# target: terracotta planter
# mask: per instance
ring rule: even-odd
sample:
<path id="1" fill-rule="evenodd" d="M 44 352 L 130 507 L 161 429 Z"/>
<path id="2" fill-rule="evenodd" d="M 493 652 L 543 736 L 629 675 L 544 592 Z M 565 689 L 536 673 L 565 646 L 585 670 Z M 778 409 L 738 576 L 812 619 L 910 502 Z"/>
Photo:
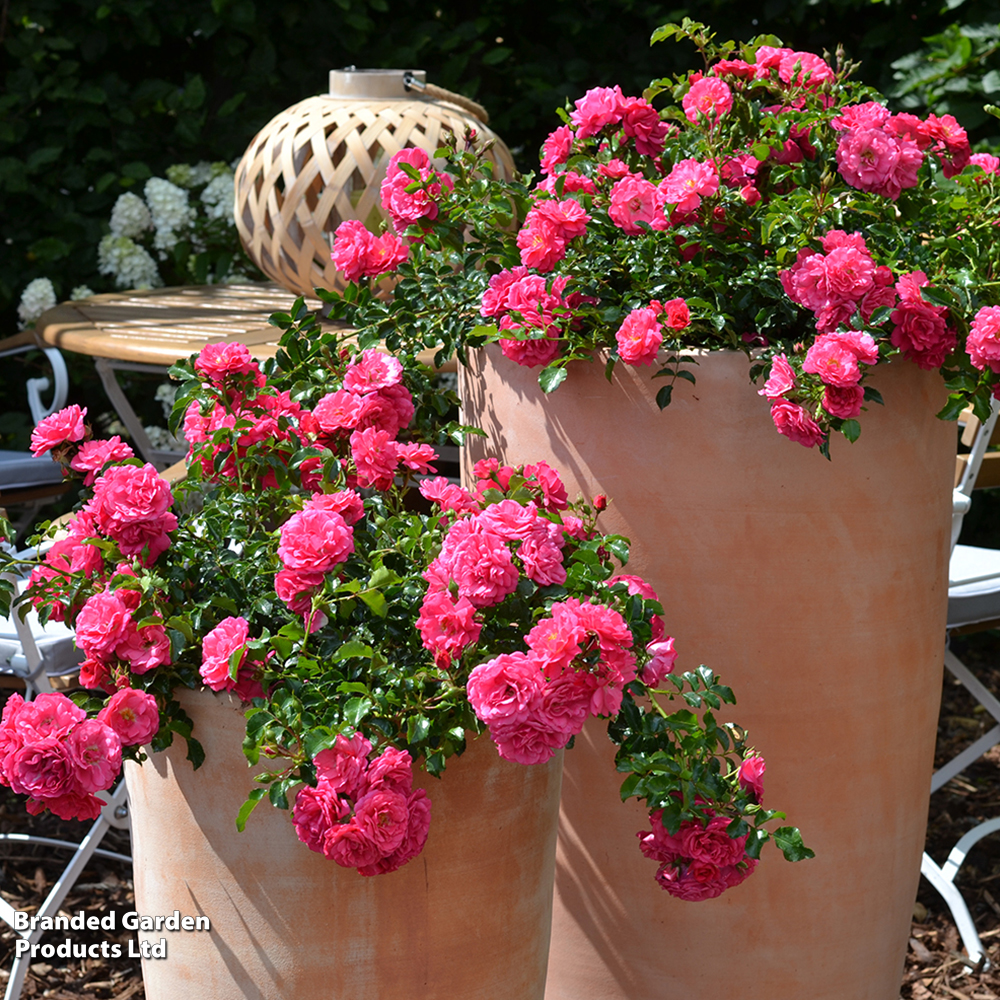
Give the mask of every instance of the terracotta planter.
<path id="1" fill-rule="evenodd" d="M 549 397 L 539 391 L 535 372 L 508 363 L 493 347 L 476 355 L 464 386 L 464 421 L 483 426 L 490 442 L 467 449 L 468 464 L 487 452 L 513 463 L 545 459 L 561 470 L 570 495 L 606 493 L 611 501 L 602 528 L 633 539 L 630 571 L 646 577 L 659 592 L 684 670 L 706 662 L 734 686 L 740 703 L 726 714 L 745 725 L 768 764 L 765 803 L 786 810 L 818 857 L 792 866 L 770 847 L 754 877 L 718 899 L 694 904 L 673 899 L 653 883 L 653 864 L 640 856 L 634 834 L 647 825 L 641 807 L 620 805 L 609 743 L 600 726 L 590 728 L 566 757 L 547 1000 L 704 1000 L 736 991 L 743 1000 L 897 1000 L 924 836 L 942 671 L 954 426 L 933 417 L 945 399 L 940 378 L 903 362 L 879 372 L 875 382 L 887 404 L 868 408 L 859 442 L 833 441 L 832 462 L 777 435 L 748 375 L 745 356 L 726 352 L 702 356 L 695 387 L 678 382 L 671 407 L 659 413 L 650 374 L 619 366 L 610 385 L 600 365 L 572 364 L 566 382 Z"/>
<path id="2" fill-rule="evenodd" d="M 530 768 L 501 761 L 487 738 L 471 743 L 464 757 L 450 761 L 443 781 L 419 774 L 433 801 L 432 829 L 423 854 L 396 872 L 368 879 L 336 865 L 298 843 L 288 814 L 261 803 L 240 835 L 234 819 L 251 781 L 241 750 L 244 719 L 229 697 L 184 692 L 179 696 L 207 753 L 206 766 L 194 773 L 180 744 L 127 770 L 134 842 L 136 906 L 138 914 L 208 916 L 211 932 L 145 931 L 139 940 L 167 941 L 167 958 L 142 960 L 148 1000 L 269 1000 L 323 997 L 332 1000 L 452 1000 L 457 997 L 487 1000 L 541 1000 L 545 978 L 561 761 Z"/>

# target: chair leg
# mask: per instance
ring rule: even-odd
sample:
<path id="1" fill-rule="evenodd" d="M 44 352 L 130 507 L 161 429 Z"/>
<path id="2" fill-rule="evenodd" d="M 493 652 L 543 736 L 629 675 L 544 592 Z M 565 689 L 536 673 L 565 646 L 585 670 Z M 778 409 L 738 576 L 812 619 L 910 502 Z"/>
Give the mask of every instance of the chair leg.
<path id="1" fill-rule="evenodd" d="M 35 914 L 39 917 L 55 916 L 68 893 L 94 854 L 98 851 L 100 842 L 111 827 L 127 827 L 127 793 L 125 782 L 121 780 L 112 793 L 102 795 L 106 801 L 101 813 L 79 845 L 70 861 Z M 18 1000 L 31 959 L 30 946 L 28 951 L 16 956 L 11 969 L 4 1000 Z M 0 898 L 0 917 L 13 928 L 15 910 L 5 901 Z M 39 929 L 18 931 L 19 936 L 30 945 L 36 944 L 45 932 Z M 99 851 L 106 856 L 113 852 Z M 35 838 L 29 837 L 22 838 L 30 841 Z M 111 855 L 128 860 L 121 855 Z"/>

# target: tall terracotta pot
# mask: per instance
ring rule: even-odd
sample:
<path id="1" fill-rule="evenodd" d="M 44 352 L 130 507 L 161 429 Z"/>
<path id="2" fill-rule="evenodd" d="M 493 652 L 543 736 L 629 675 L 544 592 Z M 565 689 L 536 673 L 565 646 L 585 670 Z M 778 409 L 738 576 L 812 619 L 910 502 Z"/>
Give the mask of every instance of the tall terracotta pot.
<path id="1" fill-rule="evenodd" d="M 243 717 L 229 696 L 184 692 L 179 696 L 208 755 L 204 767 L 195 773 L 184 757 L 183 743 L 127 769 L 134 844 L 136 909 L 138 914 L 208 916 L 211 932 L 150 930 L 138 935 L 154 943 L 167 939 L 167 958 L 142 960 L 147 1000 L 448 1000 L 541 1000 L 546 968 L 561 760 L 530 768 L 502 761 L 487 737 L 470 743 L 464 756 L 451 759 L 441 782 L 420 772 L 417 781 L 432 797 L 432 828 L 423 854 L 394 873 L 368 878 L 336 865 L 298 843 L 289 815 L 261 803 L 241 834 L 235 828 L 236 813 L 251 783 L 241 750 Z"/>
<path id="2" fill-rule="evenodd" d="M 494 347 L 478 353 L 464 379 L 464 420 L 484 427 L 488 442 L 467 449 L 467 465 L 488 452 L 513 463 L 545 459 L 561 471 L 570 494 L 608 494 L 611 504 L 600 524 L 633 540 L 629 571 L 646 577 L 661 595 L 668 631 L 677 637 L 681 670 L 705 662 L 735 688 L 740 703 L 725 714 L 744 725 L 768 763 L 764 804 L 785 809 L 818 857 L 791 865 L 770 847 L 753 878 L 717 899 L 694 904 L 673 899 L 653 882 L 654 864 L 640 856 L 634 834 L 648 824 L 641 806 L 620 804 L 610 742 L 596 724 L 566 754 L 547 1000 L 705 1000 L 733 992 L 748 1000 L 897 1000 L 924 836 L 942 671 L 954 426 L 933 417 L 945 398 L 940 378 L 904 362 L 886 367 L 875 380 L 887 406 L 869 406 L 859 442 L 833 441 L 831 462 L 775 433 L 764 401 L 748 382 L 745 355 L 725 352 L 701 355 L 694 386 L 679 382 L 668 410 L 657 410 L 651 372 L 618 367 L 609 385 L 600 364 L 572 363 L 566 383 L 548 397 L 540 393 L 535 372 L 507 362 Z"/>

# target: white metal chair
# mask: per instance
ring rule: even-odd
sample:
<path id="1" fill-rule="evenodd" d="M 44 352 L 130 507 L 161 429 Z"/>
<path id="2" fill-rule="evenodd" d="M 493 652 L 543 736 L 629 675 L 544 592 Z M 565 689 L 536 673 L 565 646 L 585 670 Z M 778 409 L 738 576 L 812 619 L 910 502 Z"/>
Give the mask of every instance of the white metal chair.
<path id="1" fill-rule="evenodd" d="M 0 505 L 21 507 L 20 515 L 13 522 L 19 532 L 29 524 L 41 506 L 53 497 L 65 491 L 60 466 L 47 456 L 36 458 L 28 452 L 0 450 Z M 33 422 L 37 425 L 41 420 L 65 406 L 69 382 L 65 362 L 59 350 L 40 343 L 30 330 L 0 341 L 0 358 L 35 350 L 42 351 L 52 369 L 52 378 L 43 377 L 27 379 L 25 383 L 28 404 Z M 43 403 L 42 394 L 52 388 L 52 398 L 48 404 Z"/>
<path id="2" fill-rule="evenodd" d="M 12 609 L 10 618 L 0 620 L 0 672 L 20 678 L 25 683 L 27 700 L 33 699 L 37 694 L 54 690 L 53 679 L 77 672 L 82 655 L 75 647 L 72 630 L 58 622 L 41 623 L 33 610 L 22 619 L 18 609 Z M 131 863 L 131 857 L 98 847 L 110 828 L 129 829 L 129 819 L 125 784 L 122 780 L 112 792 L 98 793 L 106 804 L 82 841 L 78 843 L 33 835 L 0 833 L 0 841 L 31 843 L 72 851 L 72 857 L 35 914 L 40 917 L 56 915 L 68 893 L 94 855 Z M 37 943 L 44 932 L 38 929 L 16 930 L 15 909 L 0 897 L 0 916 L 28 945 L 27 950 L 14 958 L 6 988 L 5 1000 L 18 1000 L 32 959 L 30 946 Z M 18 590 L 25 582 L 6 573 Z"/>
<path id="3" fill-rule="evenodd" d="M 990 417 L 984 424 L 968 413 L 962 442 L 971 449 L 968 454 L 959 456 L 954 493 L 947 626 L 949 636 L 957 631 L 976 631 L 1000 626 L 1000 550 L 957 544 L 964 516 L 970 508 L 973 489 L 1000 485 L 1000 452 L 987 452 L 995 434 L 1000 434 L 997 424 L 999 408 L 995 400 Z M 982 838 L 1000 829 L 1000 817 L 981 822 L 966 833 L 952 849 L 944 865 L 940 867 L 925 851 L 920 870 L 947 903 L 971 962 L 989 964 L 969 909 L 954 881 L 969 852 Z M 935 792 L 1000 741 L 1000 702 L 950 649 L 945 650 L 945 667 L 980 703 L 997 724 L 932 775 L 931 792 Z"/>

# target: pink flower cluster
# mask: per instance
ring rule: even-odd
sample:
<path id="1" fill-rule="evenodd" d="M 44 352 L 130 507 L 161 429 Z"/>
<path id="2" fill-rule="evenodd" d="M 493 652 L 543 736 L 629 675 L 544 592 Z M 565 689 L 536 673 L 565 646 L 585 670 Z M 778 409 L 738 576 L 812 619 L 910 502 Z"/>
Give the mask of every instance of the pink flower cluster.
<path id="1" fill-rule="evenodd" d="M 573 310 L 583 303 L 594 301 L 576 292 L 564 297 L 563 293 L 570 279 L 562 274 L 548 282 L 542 275 L 531 274 L 524 265 L 492 275 L 482 299 L 480 311 L 483 316 L 500 317 L 499 330 L 520 336 L 501 337 L 501 350 L 508 359 L 529 367 L 545 365 L 558 356 L 560 334 L 566 323 L 571 323 Z"/>
<path id="2" fill-rule="evenodd" d="M 349 739 L 338 734 L 334 747 L 316 754 L 317 785 L 300 788 L 296 796 L 292 815 L 299 839 L 313 851 L 321 853 L 341 866 L 357 868 L 361 875 L 370 876 L 392 872 L 423 851 L 430 825 L 431 803 L 424 789 L 413 789 L 413 770 L 409 753 L 389 747 L 369 762 L 373 744 L 359 733 Z"/>
<path id="3" fill-rule="evenodd" d="M 55 541 L 45 555 L 43 562 L 33 569 L 29 582 L 31 587 L 43 581 L 56 582 L 64 580 L 72 573 L 81 573 L 87 578 L 93 579 L 96 584 L 102 585 L 105 577 L 105 563 L 100 549 L 97 545 L 88 543 L 87 539 L 97 539 L 99 535 L 91 515 L 83 510 L 69 520 L 67 535 Z M 82 601 L 67 608 L 59 601 L 45 601 L 51 619 L 64 621 L 68 613 L 72 618 L 82 605 Z M 41 602 L 33 600 L 36 607 Z"/>
<path id="4" fill-rule="evenodd" d="M 611 88 L 595 88 L 586 92 L 584 96 L 575 102 L 575 109 L 569 117 L 576 128 L 576 137 L 581 139 L 596 135 L 609 126 L 621 125 L 625 138 L 634 140 L 636 149 L 641 155 L 658 156 L 663 150 L 668 130 L 666 123 L 662 122 L 658 112 L 643 98 L 631 97 L 625 98 L 619 86 Z"/>
<path id="5" fill-rule="evenodd" d="M 27 810 L 35 815 L 47 808 L 63 819 L 97 819 L 104 803 L 93 793 L 110 788 L 120 771 L 122 740 L 115 728 L 102 718 L 89 720 L 85 712 L 64 695 L 57 693 L 40 694 L 34 701 L 26 702 L 16 693 L 9 696 L 0 719 L 0 781 L 17 793 L 29 796 Z M 121 699 L 110 715 L 121 718 Z M 145 736 L 149 727 L 141 728 Z"/>
<path id="6" fill-rule="evenodd" d="M 453 182 L 449 174 L 436 172 L 430 165 L 430 158 L 424 150 L 416 148 L 405 148 L 391 157 L 380 190 L 382 207 L 390 213 L 396 233 L 403 234 L 410 225 L 419 224 L 424 220 L 431 222 L 437 218 L 439 209 L 438 204 L 446 189 L 450 191 L 453 187 Z M 399 165 L 406 164 L 418 172 L 420 180 L 414 180 Z M 416 190 L 406 190 L 415 185 Z"/>
<path id="7" fill-rule="evenodd" d="M 676 834 L 670 834 L 662 824 L 662 810 L 655 810 L 650 814 L 651 830 L 639 832 L 640 848 L 644 856 L 660 863 L 655 877 L 660 886 L 673 896 L 688 901 L 699 901 L 716 897 L 745 880 L 755 869 L 757 861 L 747 856 L 745 849 L 746 837 L 731 838 L 726 830 L 731 821 L 728 817 L 710 815 L 707 824 L 694 820 L 682 822 Z"/>
<path id="8" fill-rule="evenodd" d="M 356 281 L 362 277 L 373 277 L 396 269 L 409 255 L 409 247 L 405 240 L 391 233 L 376 237 L 359 221 L 349 220 L 342 223 L 336 230 L 331 256 L 334 263 L 348 281 Z"/>
<path id="9" fill-rule="evenodd" d="M 275 589 L 279 597 L 292 611 L 309 619 L 312 615 L 312 599 L 322 588 L 327 574 L 342 564 L 354 550 L 352 526 L 364 515 L 363 500 L 354 490 L 346 489 L 330 494 L 315 494 L 298 513 L 292 515 L 281 527 L 278 554 L 283 568 L 275 575 Z"/>
<path id="10" fill-rule="evenodd" d="M 313 408 L 314 429 L 319 442 L 334 449 L 342 439 L 349 436 L 350 453 L 356 468 L 356 485 L 386 489 L 392 481 L 399 465 L 421 472 L 429 472 L 435 453 L 431 446 L 399 443 L 395 437 L 413 420 L 414 408 L 411 394 L 402 382 L 403 368 L 398 360 L 375 349 L 367 349 L 346 371 L 342 388 L 322 397 Z"/>
<path id="11" fill-rule="evenodd" d="M 194 362 L 194 369 L 211 384 L 220 389 L 227 387 L 245 388 L 248 383 L 259 388 L 265 384 L 265 378 L 246 345 L 238 342 L 224 342 L 205 345 Z"/>
<path id="12" fill-rule="evenodd" d="M 624 362 L 637 366 L 650 365 L 656 361 L 657 353 L 663 341 L 663 325 L 675 331 L 681 331 L 690 324 L 690 314 L 684 298 L 676 298 L 664 304 L 654 300 L 649 307 L 634 309 L 626 317 L 615 335 L 619 355 Z"/>
<path id="13" fill-rule="evenodd" d="M 420 487 L 422 494 L 453 515 L 440 552 L 423 574 L 428 586 L 417 623 L 424 647 L 433 652 L 437 663 L 446 669 L 479 639 L 483 621 L 481 610 L 499 603 L 515 591 L 522 573 L 541 587 L 566 582 L 563 552 L 567 538 L 582 538 L 583 524 L 571 514 L 558 515 L 567 505 L 566 490 L 555 470 L 543 462 L 517 469 L 489 459 L 476 463 L 476 494 L 441 479 L 425 481 Z M 536 497 L 524 504 L 507 497 L 493 502 L 485 497 L 490 490 L 506 491 L 513 475 L 519 475 Z"/>
<path id="14" fill-rule="evenodd" d="M 883 106 L 874 102 L 844 107 L 832 124 L 843 132 L 836 154 L 840 173 L 849 184 L 861 190 L 869 191 L 897 200 L 902 190 L 916 185 L 925 150 L 930 149 L 940 159 L 945 176 L 951 177 L 962 171 L 971 161 L 971 150 L 966 133 L 952 116 L 929 115 L 925 122 L 907 113 L 893 115 Z"/>
<path id="15" fill-rule="evenodd" d="M 544 272 L 550 271 L 565 256 L 567 242 L 584 234 L 590 217 L 579 202 L 571 198 L 560 200 L 537 200 L 529 211 L 516 239 L 523 265 Z"/>
<path id="16" fill-rule="evenodd" d="M 478 718 L 486 723 L 501 757 L 523 764 L 543 763 L 580 731 L 590 715 L 613 715 L 620 709 L 623 687 L 636 677 L 636 662 L 630 629 L 618 612 L 606 606 L 570 598 L 552 605 L 550 617 L 542 618 L 524 638 L 529 651 L 502 654 L 472 669 L 467 685 L 468 698 Z"/>
<path id="17" fill-rule="evenodd" d="M 139 675 L 171 662 L 170 641 L 163 625 L 156 623 L 138 626 L 134 617 L 142 598 L 140 590 L 121 587 L 115 590 L 105 589 L 88 598 L 76 618 L 76 643 L 86 656 L 80 672 L 81 685 L 90 688 L 114 689 L 114 677 L 124 670 Z M 127 566 L 121 566 L 119 572 L 127 571 Z"/>
<path id="18" fill-rule="evenodd" d="M 177 517 L 169 510 L 173 497 L 168 483 L 160 477 L 155 467 L 148 463 L 140 467 L 132 465 L 115 465 L 108 469 L 95 483 L 93 496 L 84 509 L 90 515 L 98 532 L 116 542 L 122 554 L 126 556 L 142 556 L 143 565 L 150 566 L 170 545 L 168 533 L 176 529 Z"/>
<path id="19" fill-rule="evenodd" d="M 889 317 L 895 326 L 890 336 L 891 343 L 902 351 L 904 356 L 923 369 L 932 370 L 940 367 L 957 346 L 957 333 L 947 325 L 947 309 L 923 300 L 920 289 L 931 284 L 923 271 L 915 271 L 900 277 L 895 286 L 900 301 Z"/>
<path id="20" fill-rule="evenodd" d="M 835 79 L 834 70 L 822 59 L 813 53 L 769 46 L 760 46 L 756 51 L 754 63 L 748 63 L 743 60 L 721 60 L 708 71 L 715 76 L 730 76 L 740 80 L 767 79 L 776 71 L 779 81 L 790 86 L 816 90 Z"/>
<path id="21" fill-rule="evenodd" d="M 849 234 L 841 230 L 830 230 L 821 239 L 823 252 L 801 249 L 792 267 L 780 273 L 783 288 L 791 300 L 815 313 L 817 331 L 823 333 L 832 332 L 843 324 L 850 324 L 858 311 L 866 321 L 878 307 L 895 305 L 896 296 L 892 289 L 892 275 L 888 267 L 876 267 L 862 235 L 857 232 Z"/>

